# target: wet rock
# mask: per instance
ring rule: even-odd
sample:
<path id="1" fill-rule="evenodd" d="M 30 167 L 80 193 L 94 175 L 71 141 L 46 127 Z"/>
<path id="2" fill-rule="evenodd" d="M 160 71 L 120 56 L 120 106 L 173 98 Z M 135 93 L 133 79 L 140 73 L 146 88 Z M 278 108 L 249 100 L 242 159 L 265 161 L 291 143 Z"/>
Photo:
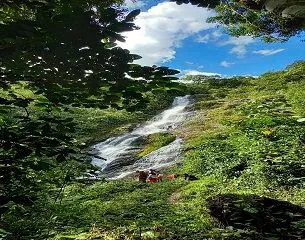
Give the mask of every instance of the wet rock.
<path id="1" fill-rule="evenodd" d="M 105 173 L 117 170 L 125 166 L 127 166 L 131 165 L 135 163 L 137 159 L 135 156 L 123 156 L 121 157 L 116 159 L 108 164 L 107 165 L 103 170 L 104 174 Z"/>

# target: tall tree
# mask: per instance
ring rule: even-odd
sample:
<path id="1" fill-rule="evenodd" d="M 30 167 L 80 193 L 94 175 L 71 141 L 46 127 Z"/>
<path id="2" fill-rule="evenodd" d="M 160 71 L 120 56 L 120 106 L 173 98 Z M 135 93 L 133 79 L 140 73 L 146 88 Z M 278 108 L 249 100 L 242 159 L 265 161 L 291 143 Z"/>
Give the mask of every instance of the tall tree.
<path id="1" fill-rule="evenodd" d="M 297 15 L 283 16 L 281 8 L 270 9 L 265 7 L 265 0 L 191 0 L 171 0 L 181 4 L 185 4 L 190 3 L 202 7 L 207 7 L 216 10 L 217 16 L 209 18 L 209 21 L 219 23 L 225 26 L 231 35 L 236 36 L 249 35 L 255 37 L 259 37 L 268 42 L 273 41 L 286 41 L 292 36 L 296 35 L 305 30 L 305 17 Z M 304 2 L 300 1 L 297 7 L 302 8 L 305 4 Z M 283 5 L 280 2 L 279 5 Z M 287 3 L 285 6 L 288 7 Z"/>

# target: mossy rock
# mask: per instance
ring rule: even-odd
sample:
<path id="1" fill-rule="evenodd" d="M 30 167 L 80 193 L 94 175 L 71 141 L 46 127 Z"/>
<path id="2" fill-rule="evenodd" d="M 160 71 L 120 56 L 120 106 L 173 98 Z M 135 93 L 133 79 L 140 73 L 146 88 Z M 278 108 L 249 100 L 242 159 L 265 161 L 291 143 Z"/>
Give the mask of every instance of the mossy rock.
<path id="1" fill-rule="evenodd" d="M 172 142 L 176 139 L 176 136 L 170 133 L 156 133 L 148 136 L 147 138 L 143 139 L 142 139 L 144 146 L 144 147 L 140 153 L 138 155 L 139 157 L 143 157 L 156 150 L 171 143 Z"/>

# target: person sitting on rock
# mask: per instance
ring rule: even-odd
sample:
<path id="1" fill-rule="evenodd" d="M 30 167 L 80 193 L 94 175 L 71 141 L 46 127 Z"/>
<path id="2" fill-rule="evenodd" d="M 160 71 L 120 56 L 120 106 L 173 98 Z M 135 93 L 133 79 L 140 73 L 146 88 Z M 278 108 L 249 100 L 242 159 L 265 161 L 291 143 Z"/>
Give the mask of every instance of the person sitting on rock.
<path id="1" fill-rule="evenodd" d="M 158 182 L 160 181 L 160 177 L 159 179 L 157 172 L 155 170 L 151 169 L 150 169 L 148 173 L 147 182 L 153 183 Z M 162 178 L 161 176 L 161 180 L 162 182 Z"/>
<path id="2" fill-rule="evenodd" d="M 156 178 L 157 176 L 157 172 L 155 170 L 151 169 L 149 169 L 148 174 L 148 178 Z"/>
<path id="3" fill-rule="evenodd" d="M 138 181 L 141 182 L 145 183 L 147 179 L 149 174 L 148 173 L 147 171 L 139 170 L 136 171 L 136 176 L 138 177 Z"/>
<path id="4" fill-rule="evenodd" d="M 152 169 L 149 169 L 149 170 L 148 174 L 153 175 L 157 175 L 157 171 Z"/>

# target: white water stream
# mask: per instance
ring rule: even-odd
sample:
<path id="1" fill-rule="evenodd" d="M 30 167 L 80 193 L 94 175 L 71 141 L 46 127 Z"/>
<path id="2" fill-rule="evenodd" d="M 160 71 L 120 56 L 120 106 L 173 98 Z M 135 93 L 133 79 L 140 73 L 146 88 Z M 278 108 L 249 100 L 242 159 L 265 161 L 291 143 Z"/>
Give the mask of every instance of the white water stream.
<path id="1" fill-rule="evenodd" d="M 128 133 L 116 137 L 110 138 L 103 142 L 97 144 L 92 147 L 93 151 L 96 152 L 96 156 L 103 158 L 104 160 L 93 157 L 92 164 L 100 168 L 101 175 L 113 179 L 122 178 L 133 173 L 134 172 L 139 169 L 160 169 L 171 165 L 179 161 L 181 156 L 182 139 L 178 138 L 170 144 L 159 149 L 151 153 L 140 159 L 136 160 L 134 156 L 134 153 L 140 150 L 139 142 L 142 138 L 151 134 L 171 131 L 181 125 L 190 115 L 190 113 L 187 108 L 191 103 L 190 96 L 185 96 L 183 97 L 176 97 L 171 107 L 153 118 L 142 126 Z"/>

